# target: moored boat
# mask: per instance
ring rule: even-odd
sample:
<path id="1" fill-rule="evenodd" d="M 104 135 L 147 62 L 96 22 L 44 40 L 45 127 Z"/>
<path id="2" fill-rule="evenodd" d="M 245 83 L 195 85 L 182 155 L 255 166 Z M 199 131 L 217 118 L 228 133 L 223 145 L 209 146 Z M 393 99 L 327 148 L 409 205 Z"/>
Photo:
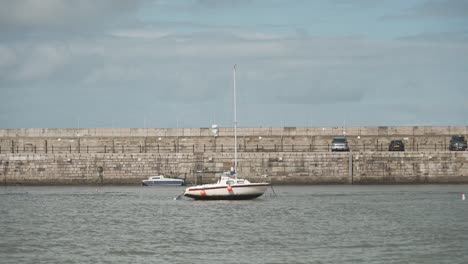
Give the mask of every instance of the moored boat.
<path id="1" fill-rule="evenodd" d="M 254 199 L 264 194 L 270 184 L 266 182 L 256 183 L 252 183 L 246 179 L 237 178 L 237 127 L 236 104 L 236 72 L 237 66 L 234 64 L 233 73 L 233 83 L 234 97 L 233 95 L 234 107 L 234 166 L 231 170 L 231 174 L 221 176 L 217 183 L 200 185 L 186 188 L 183 194 L 184 196 L 199 200 L 237 200 Z"/>
<path id="2" fill-rule="evenodd" d="M 189 187 L 184 191 L 184 196 L 195 199 L 200 200 L 238 200 L 253 199 L 258 197 L 264 194 L 264 193 L 270 185 L 269 183 L 252 183 L 245 179 L 234 178 L 227 176 L 222 176 L 217 183 L 211 184 L 207 184 Z"/>
<path id="3" fill-rule="evenodd" d="M 184 180 L 180 179 L 170 178 L 166 178 L 166 177 L 162 175 L 157 175 L 159 176 L 150 176 L 147 180 L 143 180 L 142 183 L 143 186 L 165 186 L 169 185 L 174 186 L 180 186 L 184 184 Z"/>

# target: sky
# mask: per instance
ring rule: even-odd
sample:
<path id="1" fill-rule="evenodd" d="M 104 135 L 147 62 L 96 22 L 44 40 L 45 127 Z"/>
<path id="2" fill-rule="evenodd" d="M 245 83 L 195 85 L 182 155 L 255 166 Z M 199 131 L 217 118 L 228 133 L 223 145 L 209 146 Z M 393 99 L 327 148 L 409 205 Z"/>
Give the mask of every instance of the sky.
<path id="1" fill-rule="evenodd" d="M 237 64 L 236 80 L 238 127 L 371 126 L 468 125 L 468 0 L 144 0 L 0 0 L 0 128 L 82 128 L 113 127 L 186 128 L 209 127 L 214 124 L 224 127 L 233 127 L 233 65 Z"/>

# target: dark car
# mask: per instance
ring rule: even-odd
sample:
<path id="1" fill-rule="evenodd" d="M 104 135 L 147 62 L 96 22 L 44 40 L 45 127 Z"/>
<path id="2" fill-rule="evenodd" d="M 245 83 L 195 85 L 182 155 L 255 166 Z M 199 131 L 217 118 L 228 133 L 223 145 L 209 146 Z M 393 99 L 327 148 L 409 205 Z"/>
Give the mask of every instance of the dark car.
<path id="1" fill-rule="evenodd" d="M 400 140 L 392 140 L 389 145 L 389 151 L 403 151 L 405 150 L 404 143 Z"/>
<path id="2" fill-rule="evenodd" d="M 454 135 L 456 136 L 452 136 L 449 145 L 449 150 L 452 151 L 463 151 L 467 149 L 467 142 L 464 137 L 465 136 L 459 135 Z"/>

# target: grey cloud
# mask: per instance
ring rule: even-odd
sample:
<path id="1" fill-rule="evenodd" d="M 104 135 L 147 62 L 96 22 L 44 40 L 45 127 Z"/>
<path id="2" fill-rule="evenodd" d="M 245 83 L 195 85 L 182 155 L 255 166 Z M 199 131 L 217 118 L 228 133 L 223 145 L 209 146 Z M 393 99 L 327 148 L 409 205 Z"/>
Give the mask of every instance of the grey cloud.
<path id="1" fill-rule="evenodd" d="M 227 8 L 241 6 L 251 4 L 255 1 L 253 0 L 196 0 L 194 4 L 196 6 L 202 7 L 217 8 Z"/>
<path id="2" fill-rule="evenodd" d="M 12 113 L 19 103 L 26 107 L 17 113 L 16 126 L 30 126 L 29 120 L 40 120 L 43 115 L 47 123 L 33 123 L 39 126 L 69 125 L 71 114 L 111 120 L 113 114 L 127 119 L 121 126 L 142 126 L 142 114 L 159 113 L 160 118 L 154 117 L 156 126 L 175 126 L 174 117 L 185 116 L 184 126 L 201 126 L 204 116 L 216 112 L 218 119 L 229 125 L 232 93 L 232 64 L 238 63 L 238 93 L 242 116 L 241 124 L 256 126 L 259 120 L 267 120 L 270 125 L 282 125 L 277 118 L 283 114 L 285 118 L 300 124 L 308 117 L 305 113 L 315 113 L 315 121 L 332 125 L 341 124 L 344 111 L 359 115 L 360 122 L 389 125 L 384 120 L 392 120 L 395 125 L 410 124 L 415 120 L 430 123 L 432 116 L 437 116 L 437 122 L 443 122 L 448 108 L 456 114 L 448 116 L 450 125 L 464 120 L 458 104 L 466 108 L 466 76 L 468 48 L 463 43 L 467 33 L 411 36 L 397 40 L 373 41 L 361 38 L 315 38 L 300 30 L 291 36 L 279 34 L 270 36 L 248 28 L 230 27 L 224 32 L 220 27 L 212 28 L 208 25 L 198 25 L 205 28 L 197 33 L 181 34 L 170 23 L 162 28 L 158 24 L 146 28 L 129 25 L 107 29 L 89 37 L 76 35 L 60 38 L 61 34 L 51 36 L 46 34 L 0 45 L 0 86 L 3 95 L 0 99 L 1 113 Z M 56 23 L 45 19 L 34 18 L 38 26 L 34 26 L 31 20 L 0 15 L 0 29 L 5 29 L 4 22 L 14 28 L 29 31 L 36 28 L 49 30 L 73 27 L 73 22 L 100 21 L 121 13 L 132 16 L 133 4 L 124 1 L 121 7 L 105 11 L 100 6 L 105 6 L 111 2 L 100 2 L 96 12 L 79 11 L 75 18 Z M 3 114 L 0 118 L 0 126 L 11 126 L 9 115 Z M 65 110 L 56 121 L 54 115 L 57 108 Z M 51 2 L 65 4 L 68 11 L 73 2 Z M 87 120 L 91 127 L 100 125 Z M 43 102 L 49 102 L 49 106 L 41 108 Z"/>
<path id="3" fill-rule="evenodd" d="M 36 81 L 48 77 L 56 71 L 61 68 L 70 61 L 70 52 L 67 46 L 62 44 L 39 43 L 35 44 L 29 43 L 21 43 L 11 47 L 0 45 L 0 51 L 3 50 L 6 52 L 7 61 L 3 61 L 3 66 L 5 70 L 3 73 L 4 75 L 0 83 L 13 82 L 27 82 Z"/>
<path id="4" fill-rule="evenodd" d="M 181 12 L 179 11 L 187 12 L 200 11 L 221 9 L 243 7 L 250 6 L 258 0 L 200 0 L 178 1 L 154 0 L 144 2 L 148 5 L 153 6 L 161 10 L 173 12 Z"/>
<path id="5" fill-rule="evenodd" d="M 12 65 L 14 65 L 16 64 L 18 59 L 16 54 L 14 50 L 11 48 L 6 46 L 0 45 L 0 75 L 7 69 Z"/>
<path id="6" fill-rule="evenodd" d="M 331 2 L 335 7 L 342 8 L 371 8 L 375 7 L 379 5 L 379 2 L 374 0 L 357 0 L 353 1 L 345 0 L 326 0 L 327 2 Z"/>
<path id="7" fill-rule="evenodd" d="M 430 33 L 420 34 L 407 36 L 399 38 L 400 40 L 415 41 L 421 41 L 440 42 L 455 43 L 453 44 L 462 43 L 468 43 L 468 31 L 462 31 L 460 32 L 448 32 Z"/>
<path id="8" fill-rule="evenodd" d="M 219 36 L 212 38 L 193 36 L 179 43 L 180 36 L 175 35 L 160 39 L 139 40 L 134 38 L 118 40 L 106 37 L 90 41 L 83 39 L 67 46 L 56 43 L 36 43 L 16 50 L 16 54 L 11 55 L 8 49 L 0 49 L 0 56 L 8 57 L 15 73 L 9 77 L 9 86 L 33 80 L 47 86 L 52 80 L 66 84 L 71 81 L 76 85 L 101 89 L 108 87 L 137 87 L 159 94 L 153 100 L 163 102 L 212 102 L 224 99 L 231 82 L 230 67 L 235 63 L 239 63 L 239 82 L 243 86 L 238 93 L 244 93 L 247 102 L 253 103 L 324 104 L 332 102 L 361 102 L 367 100 L 380 100 L 377 91 L 405 90 L 407 80 L 416 84 L 409 90 L 420 91 L 424 86 L 431 87 L 440 66 L 458 68 L 467 67 L 463 56 L 468 53 L 467 47 L 441 43 L 417 43 L 409 41 L 385 41 L 379 42 L 347 38 L 327 39 L 316 38 L 252 40 Z M 443 77 L 440 82 L 458 88 L 459 84 Z M 455 76 L 451 79 L 461 79 Z"/>
<path id="9" fill-rule="evenodd" d="M 0 11 L 0 31 L 17 33 L 23 31 L 33 31 L 37 30 L 44 31 L 54 31 L 69 30 L 74 31 L 83 29 L 92 31 L 98 28 L 114 25 L 120 20 L 130 19 L 137 10 L 140 1 L 128 0 L 102 0 L 98 1 L 90 0 L 71 1 L 63 0 L 17 0 L 13 1 L 2 1 Z"/>
<path id="10" fill-rule="evenodd" d="M 445 19 L 464 18 L 468 17 L 468 1 L 464 0 L 426 0 L 426 1 L 405 10 L 404 9 L 402 13 L 389 15 L 382 17 L 382 19 L 432 19 L 436 18 L 441 19 Z"/>
<path id="11" fill-rule="evenodd" d="M 412 10 L 414 15 L 418 16 L 427 17 L 461 17 L 466 18 L 468 15 L 468 1 L 464 0 L 429 0 L 418 6 L 417 6 Z"/>
<path id="12" fill-rule="evenodd" d="M 246 81 L 246 88 L 251 94 L 254 90 L 256 96 L 250 95 L 247 100 L 252 103 L 273 104 L 299 104 L 310 105 L 314 104 L 321 105 L 330 103 L 359 102 L 363 100 L 366 92 L 368 92 L 371 81 L 362 76 L 359 72 L 347 66 L 329 67 L 325 66 L 322 68 L 310 65 L 302 69 L 294 67 L 290 68 L 282 67 L 281 68 L 270 67 L 271 76 L 267 76 Z M 280 58 L 277 63 L 282 63 Z M 358 82 L 361 86 L 356 85 Z"/>

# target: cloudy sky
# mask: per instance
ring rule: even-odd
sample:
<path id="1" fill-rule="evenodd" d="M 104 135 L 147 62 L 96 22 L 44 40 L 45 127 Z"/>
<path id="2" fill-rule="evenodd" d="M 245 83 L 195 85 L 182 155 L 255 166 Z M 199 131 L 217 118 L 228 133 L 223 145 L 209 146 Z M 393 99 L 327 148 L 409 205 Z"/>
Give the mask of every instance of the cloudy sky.
<path id="1" fill-rule="evenodd" d="M 237 63 L 238 124 L 243 127 L 317 126 L 438 125 L 468 125 L 468 0 L 160 0 L 69 0 L 1 0 L 0 5 L 0 128 L 37 127 L 207 127 L 213 124 L 232 127 L 232 66 Z"/>

